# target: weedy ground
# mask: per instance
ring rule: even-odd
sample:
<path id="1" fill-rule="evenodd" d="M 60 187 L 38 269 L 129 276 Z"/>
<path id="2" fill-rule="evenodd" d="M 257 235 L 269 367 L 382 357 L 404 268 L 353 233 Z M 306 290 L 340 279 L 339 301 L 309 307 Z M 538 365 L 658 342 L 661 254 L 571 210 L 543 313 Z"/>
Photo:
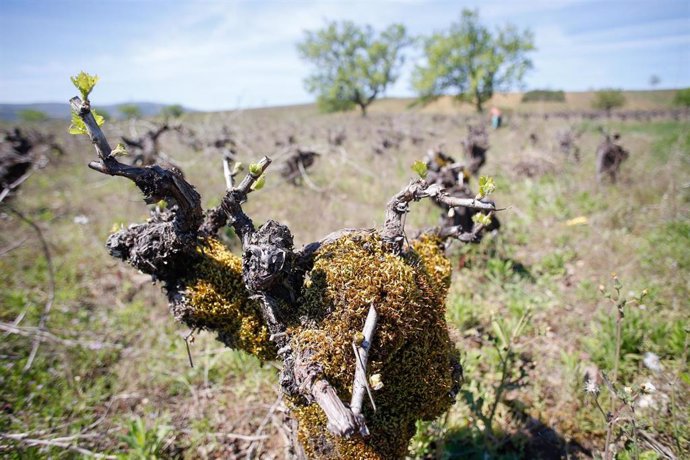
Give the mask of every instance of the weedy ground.
<path id="1" fill-rule="evenodd" d="M 452 336 L 463 356 L 465 383 L 456 404 L 443 419 L 419 425 L 409 455 L 418 458 L 601 458 L 608 426 L 594 399 L 608 412 L 618 406 L 600 375 L 607 374 L 616 393 L 642 395 L 633 402 L 634 415 L 618 421 L 611 432 L 617 458 L 682 458 L 688 455 L 690 386 L 688 363 L 690 292 L 690 125 L 689 121 L 531 120 L 508 119 L 505 127 L 490 133 L 491 147 L 482 173 L 496 178 L 501 232 L 477 245 L 452 244 L 448 251 L 455 271 L 446 310 Z M 190 347 L 195 367 L 189 366 L 184 337 L 189 332 L 170 318 L 163 293 L 146 277 L 108 256 L 103 243 L 112 228 L 146 220 L 148 211 L 135 187 L 125 179 L 106 177 L 85 167 L 95 155 L 87 139 L 66 136 L 66 125 L 57 123 L 39 126 L 59 133 L 67 154 L 34 174 L 8 204 L 38 224 L 47 239 L 56 276 L 56 297 L 46 326 L 51 335 L 41 343 L 31 368 L 24 370 L 49 290 L 47 263 L 34 230 L 7 208 L 0 209 L 0 361 L 0 454 L 12 458 L 78 458 L 75 446 L 97 453 L 127 457 L 220 458 L 285 458 L 285 444 L 274 365 L 225 348 L 201 332 Z M 282 182 L 274 167 L 265 188 L 251 195 L 245 208 L 258 224 L 270 218 L 290 225 L 298 244 L 309 243 L 339 228 L 380 226 L 386 201 L 415 175 L 409 166 L 429 149 L 442 143 L 445 152 L 460 160 L 467 119 L 458 116 L 420 111 L 375 111 L 365 120 L 355 114 L 319 115 L 305 109 L 184 115 L 181 121 L 209 138 L 226 124 L 236 135 L 240 159 L 247 164 L 266 154 L 280 164 L 288 135 L 322 154 L 308 172 L 311 185 L 298 187 Z M 224 190 L 220 157 L 191 150 L 173 135 L 163 138 L 162 149 L 180 165 L 189 181 L 199 187 L 205 207 L 217 204 Z M 596 184 L 594 154 L 602 128 L 622 133 L 622 143 L 631 153 L 615 186 Z M 566 157 L 556 149 L 556 131 L 570 127 L 580 130 L 581 162 Z M 407 218 L 409 232 L 438 223 L 439 211 L 428 203 L 418 203 Z M 641 303 L 626 303 L 617 340 L 617 308 L 606 296 L 620 282 L 622 296 L 632 298 L 647 292 Z M 143 128 L 142 123 L 112 123 L 104 126 L 110 140 Z M 342 129 L 347 137 L 341 147 L 328 145 L 328 131 Z M 383 138 L 400 140 L 400 145 L 375 153 Z M 519 161 L 536 165 L 532 178 L 520 174 Z M 649 382 L 656 390 L 642 394 L 638 389 Z M 587 378 L 600 393 L 585 392 Z M 644 364 L 652 355 L 659 363 Z"/>

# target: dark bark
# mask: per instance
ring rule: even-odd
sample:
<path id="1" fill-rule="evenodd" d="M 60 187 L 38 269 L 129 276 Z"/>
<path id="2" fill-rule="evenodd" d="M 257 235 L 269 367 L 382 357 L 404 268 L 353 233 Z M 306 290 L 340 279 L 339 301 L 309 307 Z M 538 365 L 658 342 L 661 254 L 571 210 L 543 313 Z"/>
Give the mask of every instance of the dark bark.
<path id="1" fill-rule="evenodd" d="M 615 183 L 622 163 L 629 157 L 629 152 L 616 142 L 619 138 L 619 134 L 610 135 L 605 133 L 605 139 L 598 145 L 596 154 L 597 180 L 600 183 L 606 175 L 612 183 Z"/>
<path id="2" fill-rule="evenodd" d="M 122 139 L 126 146 L 130 148 L 133 159 L 133 164 L 140 166 L 150 166 L 156 164 L 165 164 L 180 169 L 168 159 L 161 157 L 159 141 L 162 134 L 169 131 L 174 130 L 182 132 L 181 126 L 172 126 L 166 123 L 149 130 L 137 139 L 131 139 L 123 136 Z"/>
<path id="3" fill-rule="evenodd" d="M 10 195 L 37 169 L 45 167 L 51 159 L 49 153 L 53 151 L 59 154 L 63 153 L 61 146 L 55 142 L 54 136 L 33 130 L 27 132 L 16 127 L 11 130 L 5 131 L 0 134 L 0 202 Z"/>
<path id="4" fill-rule="evenodd" d="M 463 142 L 468 171 L 473 175 L 477 175 L 479 171 L 486 161 L 486 153 L 489 148 L 488 134 L 484 125 L 478 125 L 474 126 L 470 125 L 468 128 L 468 133 L 466 138 Z"/>
<path id="5" fill-rule="evenodd" d="M 317 152 L 293 146 L 281 168 L 280 171 L 281 176 L 288 182 L 294 185 L 301 185 L 305 171 L 314 165 L 316 160 L 321 155 Z"/>
<path id="6" fill-rule="evenodd" d="M 236 233 L 245 246 L 254 230 L 252 220 L 241 210 L 241 203 L 245 202 L 252 186 L 261 176 L 272 162 L 268 157 L 264 157 L 256 164 L 260 167 L 257 173 L 249 172 L 238 186 L 227 191 L 225 195 L 222 199 L 220 205 L 207 211 L 201 229 L 202 233 L 208 235 L 215 235 L 219 229 L 227 224 L 232 225 Z"/>
<path id="7" fill-rule="evenodd" d="M 418 179 L 413 181 L 390 200 L 386 207 L 384 224 L 381 235 L 390 252 L 398 254 L 402 251 L 405 238 L 403 216 L 408 212 L 410 203 L 427 197 L 444 206 L 453 207 L 464 207 L 472 209 L 480 209 L 488 211 L 496 211 L 495 203 L 489 201 L 472 198 L 460 198 L 451 196 L 438 184 L 431 184 L 427 181 Z M 446 232 L 432 231 L 436 234 L 444 238 L 458 237 L 463 233 L 467 233 L 463 228 L 458 229 L 462 231 Z"/>

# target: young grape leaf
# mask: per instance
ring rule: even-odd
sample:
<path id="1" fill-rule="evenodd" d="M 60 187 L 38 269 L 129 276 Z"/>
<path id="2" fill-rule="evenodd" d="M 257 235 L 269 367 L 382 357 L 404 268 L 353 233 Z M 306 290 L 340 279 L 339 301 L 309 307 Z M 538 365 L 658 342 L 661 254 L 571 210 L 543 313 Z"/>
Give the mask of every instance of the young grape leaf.
<path id="1" fill-rule="evenodd" d="M 71 118 L 71 123 L 68 130 L 69 134 L 76 135 L 87 134 L 86 126 L 83 121 L 76 113 L 72 113 Z"/>
<path id="2" fill-rule="evenodd" d="M 493 178 L 486 176 L 481 176 L 479 179 L 479 198 L 483 198 L 488 196 L 495 191 L 496 186 L 495 185 Z"/>
<path id="3" fill-rule="evenodd" d="M 265 174 L 262 174 L 254 183 L 251 187 L 251 190 L 259 190 L 264 187 L 265 183 Z"/>
<path id="4" fill-rule="evenodd" d="M 421 161 L 417 160 L 411 165 L 411 169 L 419 175 L 422 179 L 426 178 L 427 174 L 427 167 L 425 163 Z"/>
<path id="5" fill-rule="evenodd" d="M 97 113 L 96 110 L 92 109 L 91 108 L 91 112 L 96 122 L 99 127 L 103 126 L 105 122 L 105 118 Z"/>
<path id="6" fill-rule="evenodd" d="M 491 223 L 491 219 L 488 215 L 481 213 L 477 213 L 472 216 L 473 223 L 474 222 L 483 226 L 487 226 Z"/>
<path id="7" fill-rule="evenodd" d="M 118 143 L 116 147 L 116 148 L 111 151 L 111 156 L 116 157 L 127 155 L 128 155 L 128 152 L 125 145 L 121 143 Z"/>
<path id="8" fill-rule="evenodd" d="M 80 116 L 76 113 L 72 111 L 71 118 L 71 124 L 68 130 L 69 134 L 78 135 L 84 134 L 84 135 L 88 134 L 86 126 Z M 102 126 L 105 122 L 104 116 L 99 115 L 96 111 L 92 109 L 91 112 L 98 126 Z"/>
<path id="9" fill-rule="evenodd" d="M 75 77 L 69 77 L 74 85 L 80 92 L 84 100 L 87 100 L 89 95 L 95 86 L 98 81 L 99 77 L 96 75 L 91 75 L 82 71 Z"/>
<path id="10" fill-rule="evenodd" d="M 249 173 L 253 176 L 257 176 L 261 174 L 262 170 L 261 165 L 257 163 L 254 163 L 249 165 Z"/>
<path id="11" fill-rule="evenodd" d="M 369 378 L 369 383 L 371 388 L 375 391 L 380 390 L 384 385 L 380 374 L 377 373 L 372 375 Z"/>

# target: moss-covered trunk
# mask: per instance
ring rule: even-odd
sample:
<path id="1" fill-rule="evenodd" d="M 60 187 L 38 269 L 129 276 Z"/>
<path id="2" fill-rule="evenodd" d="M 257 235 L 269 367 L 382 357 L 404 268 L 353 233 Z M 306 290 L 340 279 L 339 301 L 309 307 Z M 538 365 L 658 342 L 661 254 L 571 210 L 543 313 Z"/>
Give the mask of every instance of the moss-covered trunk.
<path id="1" fill-rule="evenodd" d="M 127 177 L 136 183 L 149 203 L 164 199 L 170 204 L 167 211 L 155 212 L 149 222 L 131 226 L 112 235 L 107 242 L 111 254 L 162 282 L 174 317 L 193 329 L 214 332 L 225 345 L 245 351 L 263 360 L 282 360 L 280 386 L 298 425 L 296 438 L 309 458 L 399 458 L 405 455 L 416 421 L 434 419 L 449 408 L 459 390 L 460 366 L 444 320 L 445 300 L 450 281 L 450 265 L 443 253 L 443 238 L 454 236 L 471 242 L 477 235 L 456 229 L 433 230 L 407 243 L 402 222 L 411 202 L 429 197 L 450 207 L 471 206 L 489 210 L 496 209 L 492 202 L 448 196 L 439 185 L 420 180 L 413 181 L 391 199 L 386 208 L 386 220 L 380 230 L 341 231 L 296 251 L 289 228 L 271 220 L 257 229 L 241 207 L 271 162 L 267 157 L 249 168 L 249 173 L 239 185 L 228 190 L 217 208 L 202 212 L 199 193 L 180 175 L 156 166 L 142 168 L 124 165 L 112 156 L 106 139 L 90 112 L 90 102 L 72 99 L 73 110 L 81 117 L 101 159 L 89 165 L 99 172 Z M 233 254 L 215 238 L 218 230 L 228 223 L 242 243 L 242 257 Z M 352 394 L 357 365 L 371 381 L 373 403 L 354 400 L 364 393 Z M 366 360 L 357 350 L 367 314 L 373 307 L 378 314 L 375 333 L 368 339 Z"/>

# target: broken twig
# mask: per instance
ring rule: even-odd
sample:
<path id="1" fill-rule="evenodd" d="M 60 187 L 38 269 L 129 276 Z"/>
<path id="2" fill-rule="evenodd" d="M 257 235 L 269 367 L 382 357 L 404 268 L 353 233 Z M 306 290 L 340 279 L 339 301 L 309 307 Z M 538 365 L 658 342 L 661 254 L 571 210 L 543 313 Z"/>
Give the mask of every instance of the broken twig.
<path id="1" fill-rule="evenodd" d="M 355 369 L 355 376 L 353 384 L 353 389 L 350 407 L 355 415 L 361 414 L 365 389 L 368 394 L 374 411 L 376 411 L 376 407 L 367 378 L 366 372 L 366 368 L 368 360 L 368 355 L 377 323 L 378 318 L 378 314 L 373 304 L 369 309 L 365 322 L 363 330 L 364 339 L 358 347 L 353 343 L 357 361 L 357 365 Z"/>

